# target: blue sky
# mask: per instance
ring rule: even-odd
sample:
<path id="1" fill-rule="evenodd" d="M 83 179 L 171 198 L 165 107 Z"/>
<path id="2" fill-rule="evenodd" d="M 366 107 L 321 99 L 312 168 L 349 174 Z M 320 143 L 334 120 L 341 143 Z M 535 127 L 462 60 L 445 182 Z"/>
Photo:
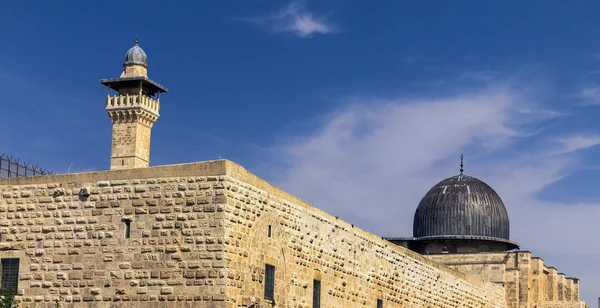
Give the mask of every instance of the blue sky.
<path id="1" fill-rule="evenodd" d="M 595 217 L 600 216 L 600 194 L 598 190 L 600 143 L 600 36 L 599 3 L 591 1 L 504 1 L 494 4 L 484 1 L 295 1 L 189 1 L 185 2 L 147 1 L 15 1 L 3 3 L 0 12 L 0 88 L 2 95 L 0 130 L 1 150 L 59 173 L 108 169 L 110 152 L 110 122 L 104 108 L 105 89 L 98 80 L 120 76 L 125 51 L 134 44 L 136 33 L 149 58 L 149 76 L 170 89 L 161 99 L 161 115 L 152 132 L 151 165 L 156 165 L 228 158 L 323 209 L 381 235 L 410 235 L 415 206 L 428 189 L 443 178 L 457 173 L 460 152 L 466 155 L 466 172 L 487 182 L 498 191 L 509 209 L 513 239 L 563 272 L 582 279 L 582 296 L 591 304 L 600 285 L 600 269 L 595 261 L 600 255 Z"/>

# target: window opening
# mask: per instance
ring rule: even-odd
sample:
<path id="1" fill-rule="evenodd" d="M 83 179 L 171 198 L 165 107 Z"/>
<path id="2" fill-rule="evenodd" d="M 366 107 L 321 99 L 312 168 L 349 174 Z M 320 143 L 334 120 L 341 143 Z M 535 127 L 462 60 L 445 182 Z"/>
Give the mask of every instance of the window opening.
<path id="1" fill-rule="evenodd" d="M 381 299 L 377 299 L 377 308 L 383 308 L 383 300 Z"/>
<path id="2" fill-rule="evenodd" d="M 270 225 L 268 225 L 268 237 L 270 238 L 272 235 L 272 226 Z"/>
<path id="3" fill-rule="evenodd" d="M 320 303 L 321 285 L 321 281 L 316 279 L 314 279 L 313 282 L 313 308 L 320 308 Z"/>
<path id="4" fill-rule="evenodd" d="M 125 239 L 129 239 L 130 237 L 130 226 L 131 222 L 128 220 L 126 220 L 125 223 Z"/>
<path id="5" fill-rule="evenodd" d="M 265 268 L 265 281 L 264 298 L 268 300 L 274 300 L 274 294 L 275 272 L 275 266 L 266 263 Z"/>
<path id="6" fill-rule="evenodd" d="M 5 259 L 1 259 L 1 266 L 2 272 L 0 278 L 0 286 L 2 290 L 13 289 L 16 294 L 18 288 L 19 268 L 19 258 L 7 258 Z"/>

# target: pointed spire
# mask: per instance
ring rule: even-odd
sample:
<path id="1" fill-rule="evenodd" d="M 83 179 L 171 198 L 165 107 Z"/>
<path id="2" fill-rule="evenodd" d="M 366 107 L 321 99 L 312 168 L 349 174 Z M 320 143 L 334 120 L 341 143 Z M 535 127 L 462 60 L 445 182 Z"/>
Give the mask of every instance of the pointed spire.
<path id="1" fill-rule="evenodd" d="M 137 46 L 139 42 L 138 36 L 136 33 L 136 38 L 135 45 Z"/>
<path id="2" fill-rule="evenodd" d="M 461 154 L 460 159 L 460 175 L 463 175 L 464 167 L 464 156 L 465 155 Z"/>

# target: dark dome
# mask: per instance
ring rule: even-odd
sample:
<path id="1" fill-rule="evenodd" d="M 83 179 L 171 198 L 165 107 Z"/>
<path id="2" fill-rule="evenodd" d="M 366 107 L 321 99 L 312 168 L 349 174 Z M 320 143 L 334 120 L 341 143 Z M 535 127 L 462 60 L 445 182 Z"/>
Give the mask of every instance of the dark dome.
<path id="1" fill-rule="evenodd" d="M 475 239 L 483 237 L 509 241 L 509 219 L 507 211 L 500 197 L 490 186 L 476 178 L 461 174 L 443 180 L 430 189 L 420 202 L 414 216 L 413 237 L 417 238 L 428 237 L 459 237 L 465 239 L 471 238 Z"/>
<path id="2" fill-rule="evenodd" d="M 136 41 L 135 45 L 126 52 L 124 65 L 132 64 L 136 64 L 141 65 L 147 67 L 147 56 L 146 54 L 141 47 L 139 47 L 138 43 L 138 39 L 136 36 Z"/>

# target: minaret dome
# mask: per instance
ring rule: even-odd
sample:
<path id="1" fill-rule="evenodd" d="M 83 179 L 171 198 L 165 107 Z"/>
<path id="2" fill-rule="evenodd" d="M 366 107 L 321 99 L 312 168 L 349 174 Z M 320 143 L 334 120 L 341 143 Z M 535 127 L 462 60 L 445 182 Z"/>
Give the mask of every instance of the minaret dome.
<path id="1" fill-rule="evenodd" d="M 139 40 L 137 36 L 136 35 L 136 40 L 135 45 L 128 50 L 125 55 L 125 61 L 124 66 L 131 65 L 139 65 L 143 66 L 147 68 L 148 67 L 147 62 L 147 56 L 143 49 L 139 46 Z"/>

